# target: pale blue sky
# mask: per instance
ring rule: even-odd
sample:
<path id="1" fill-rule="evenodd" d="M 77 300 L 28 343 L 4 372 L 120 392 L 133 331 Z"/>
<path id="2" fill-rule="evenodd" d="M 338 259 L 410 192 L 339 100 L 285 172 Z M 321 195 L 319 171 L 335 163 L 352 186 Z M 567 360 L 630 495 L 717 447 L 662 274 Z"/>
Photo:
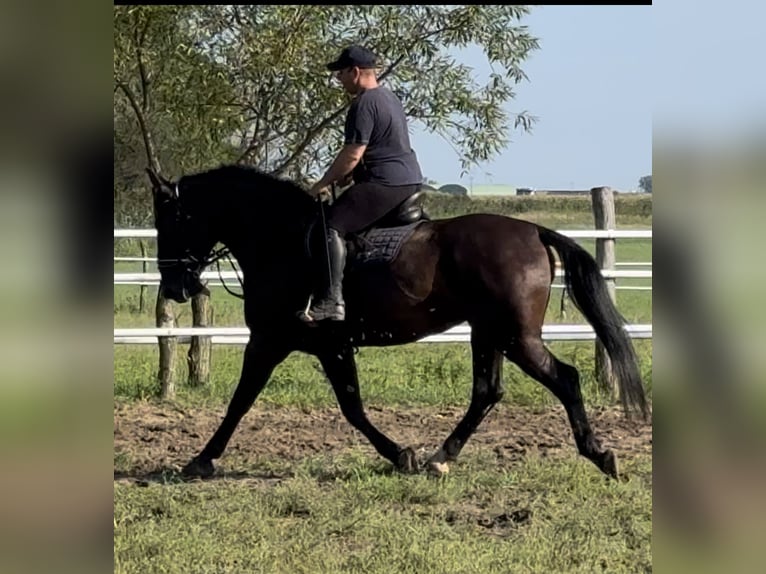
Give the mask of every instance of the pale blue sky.
<path id="1" fill-rule="evenodd" d="M 424 176 L 442 183 L 506 184 L 521 187 L 568 189 L 584 189 L 604 185 L 626 191 L 637 188 L 640 176 L 652 173 L 652 113 L 656 93 L 652 74 L 654 61 L 652 6 L 538 6 L 522 21 L 539 40 L 541 46 L 521 65 L 530 80 L 516 86 L 517 97 L 506 105 L 513 112 L 525 110 L 539 118 L 532 133 L 512 132 L 509 146 L 492 161 L 472 169 L 470 175 L 460 180 L 460 164 L 454 151 L 440 136 L 427 133 L 414 124 L 412 142 L 422 165 Z M 460 57 L 463 62 L 475 68 L 482 79 L 490 68 L 480 50 L 468 50 Z"/>
<path id="2" fill-rule="evenodd" d="M 735 0 L 722 4 L 709 2 L 699 3 L 692 0 L 663 0 L 651 8 L 654 31 L 653 69 L 654 77 L 654 137 L 699 145 L 700 140 L 709 140 L 717 145 L 746 137 L 759 137 L 762 142 L 766 131 L 766 36 L 764 29 L 766 10 L 763 3 Z"/>

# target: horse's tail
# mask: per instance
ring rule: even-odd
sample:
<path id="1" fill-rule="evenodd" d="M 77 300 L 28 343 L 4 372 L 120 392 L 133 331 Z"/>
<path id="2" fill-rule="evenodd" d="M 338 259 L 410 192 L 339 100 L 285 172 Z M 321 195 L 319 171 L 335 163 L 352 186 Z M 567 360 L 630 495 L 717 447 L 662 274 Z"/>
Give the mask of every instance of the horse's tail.
<path id="1" fill-rule="evenodd" d="M 597 336 L 604 346 L 611 360 L 613 370 L 619 383 L 622 405 L 628 415 L 633 408 L 640 410 L 644 417 L 648 417 L 648 408 L 638 366 L 638 361 L 630 338 L 624 329 L 626 321 L 617 309 L 611 299 L 604 279 L 597 263 L 591 255 L 573 240 L 550 229 L 539 227 L 539 236 L 543 244 L 556 250 L 561 260 L 567 293 L 594 329 Z"/>

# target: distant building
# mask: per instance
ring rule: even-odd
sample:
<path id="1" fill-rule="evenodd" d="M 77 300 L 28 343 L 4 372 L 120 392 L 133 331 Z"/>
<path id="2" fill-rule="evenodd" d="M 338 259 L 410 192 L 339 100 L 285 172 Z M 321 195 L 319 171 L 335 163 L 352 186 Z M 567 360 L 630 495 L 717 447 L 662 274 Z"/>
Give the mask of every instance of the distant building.
<path id="1" fill-rule="evenodd" d="M 455 195 L 461 195 L 463 196 L 468 195 L 468 190 L 464 186 L 457 184 L 445 184 L 439 188 L 439 192 L 447 193 Z"/>

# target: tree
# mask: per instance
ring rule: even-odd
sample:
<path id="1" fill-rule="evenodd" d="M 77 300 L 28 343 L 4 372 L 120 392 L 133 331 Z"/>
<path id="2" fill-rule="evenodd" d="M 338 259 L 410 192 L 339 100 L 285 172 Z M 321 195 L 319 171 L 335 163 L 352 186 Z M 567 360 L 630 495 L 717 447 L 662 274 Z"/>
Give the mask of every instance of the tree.
<path id="1" fill-rule="evenodd" d="M 205 169 L 221 161 L 244 162 L 289 178 L 315 177 L 327 166 L 342 144 L 343 119 L 350 101 L 339 86 L 333 85 L 323 64 L 335 58 L 343 46 L 357 42 L 371 47 L 386 63 L 380 78 L 403 99 L 408 117 L 448 140 L 458 152 L 464 172 L 477 163 L 489 160 L 507 146 L 511 130 L 530 130 L 536 119 L 524 111 L 509 116 L 503 106 L 515 97 L 513 86 L 527 78 L 520 65 L 539 44 L 519 22 L 530 10 L 524 6 L 396 6 L 194 5 L 150 6 L 124 5 L 114 7 L 115 146 L 134 144 L 114 153 L 124 178 L 142 162 L 155 161 L 179 171 Z M 487 85 L 479 85 L 472 79 L 471 68 L 456 63 L 448 51 L 474 44 L 482 48 L 493 69 Z M 144 144 L 144 157 L 136 156 L 136 141 Z"/>
<path id="2" fill-rule="evenodd" d="M 642 176 L 639 180 L 639 188 L 645 193 L 652 193 L 652 175 Z"/>
<path id="3" fill-rule="evenodd" d="M 231 152 L 233 146 L 225 141 L 241 122 L 241 116 L 227 111 L 225 103 L 235 97 L 224 76 L 225 68 L 212 60 L 196 43 L 198 35 L 191 25 L 198 16 L 199 6 L 116 6 L 114 14 L 114 91 L 115 143 L 123 143 L 140 138 L 147 162 L 159 171 L 164 160 L 180 170 L 196 169 L 211 156 L 222 156 L 227 147 Z M 127 150 L 118 148 L 116 156 L 124 162 L 131 153 Z"/>

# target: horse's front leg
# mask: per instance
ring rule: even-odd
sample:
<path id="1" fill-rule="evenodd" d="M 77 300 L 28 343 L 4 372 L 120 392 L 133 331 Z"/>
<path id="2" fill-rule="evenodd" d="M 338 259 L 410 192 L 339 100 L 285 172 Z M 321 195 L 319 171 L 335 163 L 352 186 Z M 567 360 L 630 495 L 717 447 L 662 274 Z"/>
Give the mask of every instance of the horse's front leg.
<path id="1" fill-rule="evenodd" d="M 202 451 L 189 462 L 182 471 L 184 475 L 192 477 L 210 477 L 215 471 L 212 460 L 219 458 L 223 453 L 231 437 L 243 416 L 247 413 L 266 384 L 275 367 L 283 361 L 290 353 L 290 348 L 276 340 L 252 334 L 246 347 L 240 379 L 223 420 L 219 427 Z"/>
<path id="2" fill-rule="evenodd" d="M 328 377 L 337 398 L 341 411 L 347 420 L 368 439 L 381 456 L 389 460 L 399 470 L 406 472 L 416 472 L 418 467 L 414 451 L 409 447 L 403 448 L 379 431 L 369 420 L 364 411 L 360 394 L 357 370 L 353 352 L 350 346 L 342 345 L 319 353 L 318 357 Z"/>

